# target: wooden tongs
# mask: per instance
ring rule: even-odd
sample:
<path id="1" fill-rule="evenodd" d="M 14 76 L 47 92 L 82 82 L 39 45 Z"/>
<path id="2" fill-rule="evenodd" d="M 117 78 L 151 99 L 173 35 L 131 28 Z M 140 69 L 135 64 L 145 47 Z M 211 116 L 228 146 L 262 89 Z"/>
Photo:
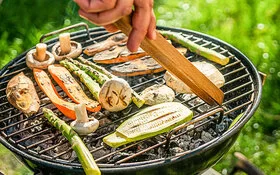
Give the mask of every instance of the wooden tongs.
<path id="1" fill-rule="evenodd" d="M 151 56 L 160 64 L 167 70 L 188 85 L 194 93 L 208 104 L 213 105 L 216 103 L 220 105 L 222 104 L 224 96 L 223 92 L 217 87 L 203 74 L 187 59 L 183 55 L 178 52 L 176 48 L 165 39 L 161 34 L 157 32 L 156 40 L 150 40 L 146 37 L 141 43 L 140 47 Z M 131 24 L 131 20 L 130 16 L 125 16 L 113 24 L 125 34 L 128 36 L 132 28 Z"/>

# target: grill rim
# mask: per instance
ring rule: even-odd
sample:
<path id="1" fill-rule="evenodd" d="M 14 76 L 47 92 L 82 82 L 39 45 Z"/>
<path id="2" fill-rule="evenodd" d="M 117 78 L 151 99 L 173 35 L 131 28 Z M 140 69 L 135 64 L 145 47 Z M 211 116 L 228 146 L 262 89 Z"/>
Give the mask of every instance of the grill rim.
<path id="1" fill-rule="evenodd" d="M 155 160 L 154 162 L 147 164 L 139 162 L 136 162 L 131 165 L 123 164 L 120 166 L 112 166 L 100 163 L 99 166 L 102 172 L 107 173 L 113 172 L 116 173 L 121 172 L 134 171 L 140 169 L 154 168 L 158 168 L 162 166 L 165 166 L 193 157 L 206 152 L 214 148 L 223 142 L 227 141 L 230 137 L 238 134 L 243 127 L 253 115 L 257 109 L 261 100 L 262 89 L 262 85 L 260 76 L 257 70 L 250 60 L 242 53 L 239 50 L 228 43 L 217 38 L 206 34 L 191 30 L 187 29 L 168 27 L 161 26 L 157 26 L 157 30 L 170 30 L 174 32 L 188 34 L 208 40 L 230 51 L 235 57 L 240 58 L 240 60 L 245 66 L 249 71 L 253 79 L 253 83 L 255 90 L 252 102 L 244 113 L 241 119 L 231 128 L 222 134 L 221 136 L 217 137 L 210 141 L 195 149 L 191 150 L 191 154 L 187 154 L 177 157 L 175 156 L 167 158 L 163 160 Z M 45 166 L 50 167 L 56 168 L 62 170 L 73 170 L 82 171 L 82 167 L 78 165 L 69 165 L 62 163 L 44 159 L 36 157 L 21 150 L 17 148 L 12 145 L 0 134 L 0 142 L 6 147 L 14 153 L 24 157 L 29 160 L 36 162 Z M 0 70 L 0 74 L 3 74 L 4 70 L 21 59 L 28 51 L 27 50 L 12 60 L 7 64 Z M 99 27 L 95 28 L 92 28 L 88 31 L 93 32 L 105 32 L 104 27 Z M 71 32 L 71 36 L 82 35 L 86 35 L 85 30 L 80 30 L 76 32 Z M 48 45 L 58 41 L 58 37 L 45 41 Z M 233 144 L 235 141 L 233 139 Z M 31 49 L 36 48 L 32 47 Z"/>

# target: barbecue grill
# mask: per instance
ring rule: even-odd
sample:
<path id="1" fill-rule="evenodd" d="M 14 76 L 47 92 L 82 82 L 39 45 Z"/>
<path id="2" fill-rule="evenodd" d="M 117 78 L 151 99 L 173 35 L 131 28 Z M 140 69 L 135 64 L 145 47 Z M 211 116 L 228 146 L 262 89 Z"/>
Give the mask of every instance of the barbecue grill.
<path id="1" fill-rule="evenodd" d="M 216 51 L 231 58 L 229 64 L 223 66 L 213 63 L 224 76 L 226 81 L 225 85 L 221 88 L 225 95 L 223 106 L 209 106 L 195 95 L 177 94 L 175 100 L 187 106 L 195 113 L 192 120 L 174 129 L 170 132 L 147 139 L 128 144 L 119 148 L 111 148 L 102 142 L 102 138 L 113 132 L 120 123 L 140 110 L 133 104 L 123 111 L 114 113 L 103 110 L 99 112 L 90 114 L 100 120 L 102 124 L 96 132 L 82 138 L 95 159 L 103 174 L 185 174 L 200 174 L 215 164 L 230 148 L 236 140 L 242 128 L 252 116 L 259 105 L 262 87 L 260 75 L 249 59 L 234 47 L 216 38 L 204 34 L 189 30 L 164 27 L 158 27 L 158 30 L 168 30 L 176 32 L 200 45 Z M 25 64 L 26 51 L 7 64 L 0 72 L 0 97 L 1 101 L 0 108 L 0 142 L 14 153 L 32 170 L 36 173 L 49 174 L 75 174 L 84 172 L 70 145 L 60 132 L 50 125 L 44 117 L 41 111 L 29 118 L 8 103 L 5 91 L 8 81 L 14 76 L 23 71 L 33 81 L 41 101 L 41 107 L 49 107 L 69 124 L 69 119 L 65 118 L 50 102 L 36 84 L 31 71 Z M 45 35 L 40 39 L 40 43 L 50 36 L 77 27 L 85 26 L 87 29 L 71 32 L 71 40 L 81 43 L 84 48 L 94 43 L 102 41 L 112 35 L 101 28 L 90 29 L 84 24 L 78 24 Z M 123 77 L 136 92 L 140 92 L 145 88 L 153 84 L 164 84 L 163 73 L 132 77 Z M 191 61 L 206 60 L 197 54 L 187 52 L 185 56 Z M 54 38 L 45 42 L 48 46 L 49 52 L 59 38 Z M 66 94 L 54 83 L 58 91 L 63 98 L 68 99 Z M 112 65 L 106 65 L 105 67 L 108 71 Z M 82 55 L 85 59 L 91 59 L 85 55 Z M 231 125 L 233 121 L 237 123 Z"/>

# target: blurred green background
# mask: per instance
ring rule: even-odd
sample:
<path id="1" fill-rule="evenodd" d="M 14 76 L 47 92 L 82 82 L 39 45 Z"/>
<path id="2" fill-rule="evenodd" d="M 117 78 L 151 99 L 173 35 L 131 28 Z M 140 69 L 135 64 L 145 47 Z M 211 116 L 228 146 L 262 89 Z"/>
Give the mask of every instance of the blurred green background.
<path id="1" fill-rule="evenodd" d="M 267 78 L 263 90 L 262 100 L 260 106 L 255 114 L 242 131 L 237 141 L 228 153 L 224 157 L 214 168 L 222 174 L 227 174 L 231 169 L 235 161 L 233 152 L 240 151 L 266 174 L 280 174 L 280 168 L 279 164 L 280 156 L 280 69 L 280 51 L 279 47 L 280 37 L 280 0 L 229 0 L 225 1 L 219 0 L 155 0 L 154 9 L 157 19 L 158 25 L 191 29 L 214 36 L 229 43 L 240 50 L 251 60 L 258 70 L 267 74 Z M 21 53 L 36 45 L 41 35 L 60 28 L 83 21 L 88 23 L 91 28 L 95 26 L 80 18 L 77 13 L 78 8 L 73 1 L 65 0 L 54 1 L 46 0 L 22 0 L 18 1 L 14 0 L 0 0 L 0 68 Z M 29 170 L 14 161 L 10 153 L 0 144 L 0 172 L 7 174 L 32 174 Z"/>

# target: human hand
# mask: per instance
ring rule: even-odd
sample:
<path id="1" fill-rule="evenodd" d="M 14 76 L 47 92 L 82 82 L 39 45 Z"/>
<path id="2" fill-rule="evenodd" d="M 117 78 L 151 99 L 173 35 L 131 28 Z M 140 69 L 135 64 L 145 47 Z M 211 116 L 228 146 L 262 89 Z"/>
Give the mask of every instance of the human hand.
<path id="1" fill-rule="evenodd" d="M 132 14 L 132 30 L 129 35 L 128 41 L 127 42 L 127 46 L 130 51 L 136 51 L 140 45 L 141 41 L 147 36 L 149 39 L 153 40 L 156 38 L 156 34 L 155 30 L 156 26 L 156 21 L 155 16 L 153 10 L 153 0 L 73 0 L 78 4 L 80 8 L 79 13 L 82 18 L 84 18 L 97 25 L 100 25 L 105 27 L 108 32 L 114 32 L 119 30 L 112 24 L 124 16 L 128 15 L 132 12 L 132 8 L 134 5 L 134 10 Z"/>

